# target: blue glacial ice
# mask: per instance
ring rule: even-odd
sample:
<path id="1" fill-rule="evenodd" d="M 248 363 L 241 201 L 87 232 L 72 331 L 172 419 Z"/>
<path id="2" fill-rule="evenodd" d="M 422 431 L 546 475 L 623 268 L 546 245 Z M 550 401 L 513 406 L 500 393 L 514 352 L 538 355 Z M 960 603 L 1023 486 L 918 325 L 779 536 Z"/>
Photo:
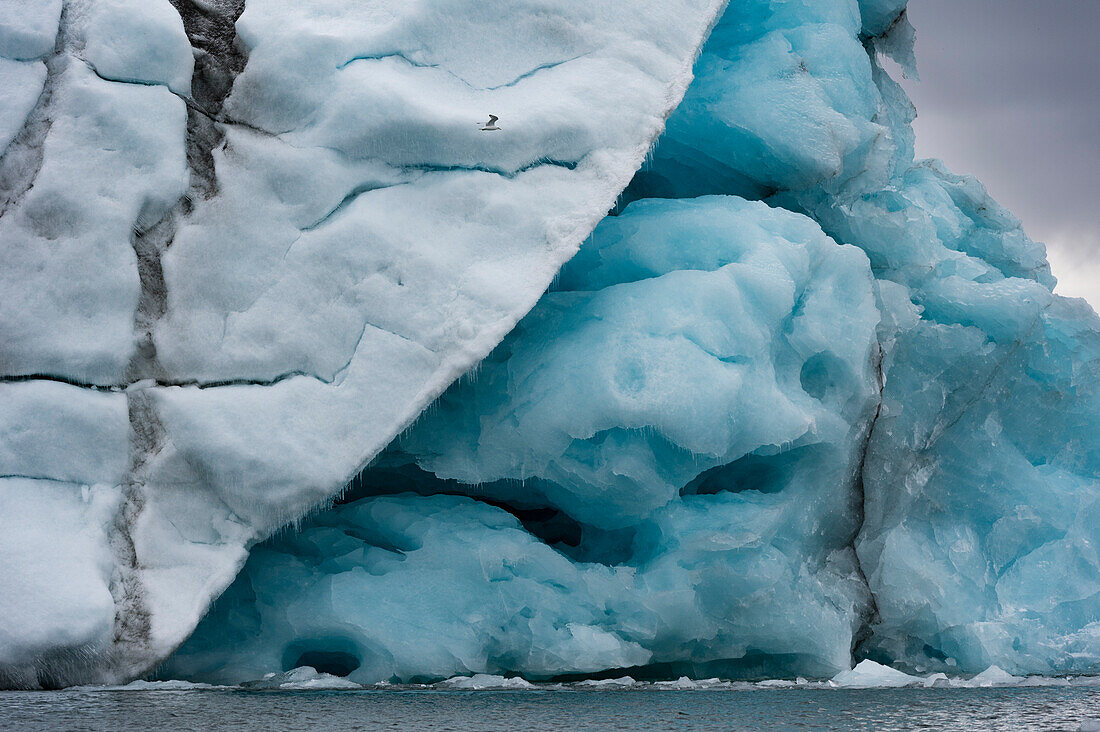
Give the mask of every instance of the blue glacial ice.
<path id="1" fill-rule="evenodd" d="M 0 252 L 12 252 L 0 277 L 0 415 L 0 548 L 11 560 L 0 605 L 0 686 L 129 681 L 161 663 L 163 677 L 232 684 L 307 667 L 359 683 L 425 681 L 477 674 L 547 678 L 807 677 L 905 685 L 996 667 L 1000 675 L 1100 673 L 1100 321 L 1085 302 L 1057 297 L 1044 251 L 975 181 L 913 156 L 912 106 L 882 60 L 915 74 L 905 0 L 744 0 L 722 3 L 642 3 L 628 16 L 585 3 L 519 3 L 489 18 L 471 1 L 355 9 L 337 0 L 219 2 L 199 16 L 181 3 L 98 0 L 87 14 L 69 3 L 0 2 L 0 78 L 16 103 L 0 113 Z M 72 181 L 100 179 L 95 206 Z M 485 34 L 504 39 L 491 64 L 482 51 Z M 498 113 L 502 131 L 482 134 L 476 123 Z"/>

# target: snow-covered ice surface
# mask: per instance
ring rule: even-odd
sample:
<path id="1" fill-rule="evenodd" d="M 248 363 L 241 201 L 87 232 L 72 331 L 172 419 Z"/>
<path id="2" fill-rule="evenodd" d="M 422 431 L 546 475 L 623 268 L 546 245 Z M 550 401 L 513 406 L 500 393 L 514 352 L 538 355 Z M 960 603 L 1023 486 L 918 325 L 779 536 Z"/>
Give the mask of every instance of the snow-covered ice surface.
<path id="1" fill-rule="evenodd" d="M 0 390 L 0 493 L 13 507 L 0 546 L 15 562 L 10 635 L 0 635 L 0 683 L 23 686 L 130 680 L 164 659 L 249 561 L 162 673 L 165 678 L 288 689 L 440 681 L 444 688 L 524 688 L 532 681 L 600 674 L 599 688 L 759 688 L 733 679 L 797 678 L 776 684 L 846 688 L 1035 685 L 1066 674 L 1100 673 L 1100 321 L 1084 302 L 1055 297 L 1044 251 L 975 181 L 913 157 L 912 105 L 879 63 L 884 54 L 914 73 L 905 0 L 744 1 L 699 3 L 521 3 L 220 0 L 201 13 L 184 0 L 42 3 L 0 2 L 0 80 L 10 80 L 15 105 L 0 114 L 0 133 L 11 138 L 0 162 Z M 340 492 L 333 508 L 303 516 Z M 502 129 L 480 130 L 491 112 Z"/>
<path id="2" fill-rule="evenodd" d="M 261 679 L 245 682 L 241 687 L 252 690 L 289 690 L 293 691 L 314 690 L 337 690 L 362 688 L 361 686 L 345 678 L 322 672 L 318 672 L 311 667 L 298 667 L 282 673 L 269 672 Z"/>

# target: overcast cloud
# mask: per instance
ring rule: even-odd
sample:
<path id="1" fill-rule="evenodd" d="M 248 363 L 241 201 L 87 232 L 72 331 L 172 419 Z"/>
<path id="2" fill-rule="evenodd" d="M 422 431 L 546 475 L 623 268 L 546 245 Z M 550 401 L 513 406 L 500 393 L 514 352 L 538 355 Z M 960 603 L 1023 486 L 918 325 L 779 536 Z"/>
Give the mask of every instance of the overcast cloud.
<path id="1" fill-rule="evenodd" d="M 1100 0 L 911 0 L 909 15 L 917 30 L 917 56 L 921 82 L 904 82 L 919 112 L 916 128 L 918 157 L 941 157 L 954 172 L 976 174 L 996 199 L 1021 219 L 1030 237 L 1046 243 L 1060 294 L 1088 298 L 1095 308 L 1100 307 L 1100 215 L 1097 211 L 1100 179 L 1100 91 L 1097 37 L 1100 33 Z"/>

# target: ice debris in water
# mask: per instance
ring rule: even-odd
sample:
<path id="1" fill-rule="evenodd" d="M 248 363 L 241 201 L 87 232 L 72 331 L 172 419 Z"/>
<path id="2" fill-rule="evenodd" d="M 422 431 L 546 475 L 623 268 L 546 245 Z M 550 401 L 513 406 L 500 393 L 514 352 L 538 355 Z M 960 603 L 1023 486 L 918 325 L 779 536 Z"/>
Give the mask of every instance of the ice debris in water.
<path id="1" fill-rule="evenodd" d="M 534 689 L 534 685 L 520 677 L 513 677 L 507 678 L 499 675 L 483 674 L 476 674 L 472 676 L 460 676 L 447 679 L 439 683 L 437 687 L 442 688 L 466 690 L 519 689 Z"/>
<path id="2" fill-rule="evenodd" d="M 664 690 L 697 690 L 723 688 L 730 685 L 717 678 L 699 679 L 692 679 L 686 676 L 681 676 L 680 678 L 670 681 L 660 681 L 653 683 L 656 688 Z"/>
<path id="3" fill-rule="evenodd" d="M 980 687 L 1007 685 L 1014 685 L 1022 681 L 1022 678 L 1013 675 L 994 665 L 973 677 L 970 682 L 973 686 Z"/>
<path id="4" fill-rule="evenodd" d="M 922 683 L 922 679 L 883 665 L 870 660 L 863 660 L 852 669 L 840 673 L 833 677 L 832 683 L 841 688 L 891 688 L 911 686 Z"/>
<path id="5" fill-rule="evenodd" d="M 175 679 L 169 680 L 143 680 L 139 679 L 124 685 L 85 685 L 68 687 L 65 691 L 77 692 L 124 691 L 170 691 L 174 692 L 181 691 L 223 690 L 233 688 L 229 686 L 193 682 Z"/>
<path id="6" fill-rule="evenodd" d="M 268 673 L 263 678 L 242 683 L 241 688 L 255 690 L 334 690 L 361 689 L 362 686 L 345 678 L 318 671 L 311 667 L 303 666 L 279 673 Z"/>
<path id="7" fill-rule="evenodd" d="M 298 667 L 286 672 L 269 672 L 262 677 L 235 685 L 216 685 L 178 680 L 138 680 L 125 685 L 72 686 L 65 690 L 72 692 L 155 691 L 195 691 L 239 689 L 257 691 L 344 690 L 366 689 L 400 691 L 412 690 L 503 691 L 535 690 L 546 691 L 748 691 L 756 689 L 808 689 L 827 690 L 894 688 L 948 688 L 957 689 L 1003 687 L 1100 687 L 1100 677 L 1018 677 L 1010 675 L 995 666 L 971 677 L 950 676 L 937 672 L 925 676 L 911 675 L 865 659 L 854 668 L 840 673 L 828 680 L 811 680 L 803 677 L 764 680 L 755 682 L 726 680 L 715 677 L 698 679 L 682 676 L 674 680 L 640 681 L 629 676 L 605 679 L 587 679 L 569 682 L 539 681 L 532 682 L 521 677 L 490 674 L 461 675 L 431 683 L 394 683 L 387 681 L 359 684 L 340 676 L 318 671 L 311 667 Z"/>
<path id="8" fill-rule="evenodd" d="M 225 2 L 179 16 L 168 1 L 101 0 L 78 14 L 56 1 L 0 5 L 0 76 L 13 101 L 0 114 L 0 341 L 0 548 L 8 568 L 0 606 L 0 687 L 126 681 L 160 665 L 165 678 L 278 686 L 425 682 L 518 684 L 586 673 L 663 680 L 646 688 L 731 687 L 708 679 L 809 678 L 821 686 L 1039 684 L 1022 676 L 1100 673 L 1100 320 L 1084 302 L 1058 298 L 1043 249 L 975 181 L 913 156 L 912 105 L 880 63 L 886 54 L 911 70 L 913 37 L 902 0 L 749 1 L 721 2 L 568 3 L 515 1 L 486 14 L 481 2 L 387 5 L 383 16 L 323 0 Z M 510 123 L 491 136 L 470 123 L 489 108 Z M 501 38 L 490 58 L 480 38 Z"/>
<path id="9" fill-rule="evenodd" d="M 598 689 L 619 688 L 628 688 L 633 687 L 637 684 L 636 680 L 629 676 L 609 679 L 588 679 L 577 683 L 577 687 Z"/>
<path id="10" fill-rule="evenodd" d="M 863 660 L 850 670 L 839 673 L 830 680 L 829 684 L 841 688 L 892 688 L 913 686 L 960 688 L 974 688 L 1023 685 L 1032 686 L 1067 685 L 1071 682 L 1067 679 L 1032 677 L 1024 678 L 1012 675 L 994 665 L 969 678 L 950 677 L 943 673 L 934 673 L 924 677 L 914 676 L 870 660 Z"/>

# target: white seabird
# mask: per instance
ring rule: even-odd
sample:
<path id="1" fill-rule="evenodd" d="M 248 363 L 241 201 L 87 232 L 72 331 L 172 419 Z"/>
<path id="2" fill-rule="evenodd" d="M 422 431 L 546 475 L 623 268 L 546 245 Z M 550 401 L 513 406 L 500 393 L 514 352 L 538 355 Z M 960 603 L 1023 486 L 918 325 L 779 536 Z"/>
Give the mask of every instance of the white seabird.
<path id="1" fill-rule="evenodd" d="M 491 131 L 500 130 L 501 128 L 495 124 L 499 118 L 495 115 L 490 114 L 489 119 L 485 126 L 479 128 L 483 131 Z"/>

